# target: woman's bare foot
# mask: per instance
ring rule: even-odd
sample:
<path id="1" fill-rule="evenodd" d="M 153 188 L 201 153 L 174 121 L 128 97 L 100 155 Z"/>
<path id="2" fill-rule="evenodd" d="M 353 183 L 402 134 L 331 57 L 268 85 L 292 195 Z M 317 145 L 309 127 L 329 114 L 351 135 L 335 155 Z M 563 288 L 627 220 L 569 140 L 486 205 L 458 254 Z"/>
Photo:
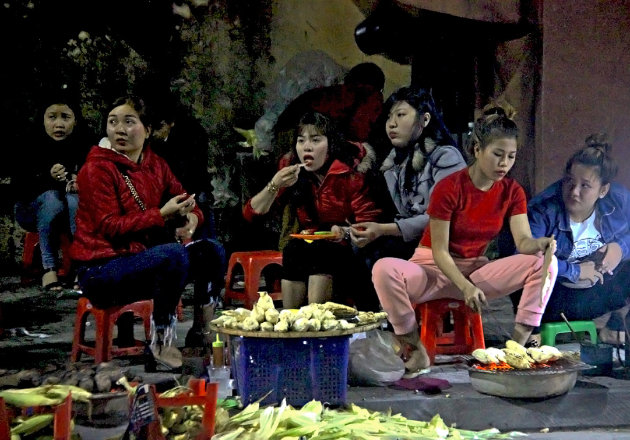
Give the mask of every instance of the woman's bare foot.
<path id="1" fill-rule="evenodd" d="M 402 347 L 402 351 L 405 368 L 405 373 L 402 378 L 413 378 L 424 372 L 430 365 L 430 359 L 425 349 L 420 340 L 418 331 L 417 329 L 409 333 L 396 336 Z"/>
<path id="2" fill-rule="evenodd" d="M 44 274 L 42 278 L 42 287 L 45 291 L 54 292 L 59 292 L 63 290 L 63 286 L 61 282 L 59 282 L 56 271 L 53 269 L 48 269 Z"/>

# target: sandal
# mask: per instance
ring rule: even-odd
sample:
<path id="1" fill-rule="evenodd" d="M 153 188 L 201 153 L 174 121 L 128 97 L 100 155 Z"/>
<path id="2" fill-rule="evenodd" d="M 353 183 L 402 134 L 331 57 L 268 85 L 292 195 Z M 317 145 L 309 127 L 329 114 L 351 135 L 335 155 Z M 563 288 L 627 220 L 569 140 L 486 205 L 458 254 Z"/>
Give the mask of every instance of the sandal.
<path id="1" fill-rule="evenodd" d="M 623 347 L 625 343 L 625 331 L 618 331 L 612 330 L 606 327 L 599 330 L 598 338 L 601 342 L 612 345 L 616 347 Z"/>
<path id="2" fill-rule="evenodd" d="M 45 272 L 42 278 L 42 287 L 45 291 L 50 292 L 61 292 L 63 289 L 63 285 L 58 279 L 56 271 L 54 269 L 50 269 Z"/>
<path id="3" fill-rule="evenodd" d="M 159 344 L 147 344 L 145 347 L 145 357 L 144 368 L 145 372 L 150 373 L 161 371 L 168 371 L 173 372 L 179 370 L 183 364 L 181 352 L 176 347 L 169 345 Z M 157 365 L 160 365 L 164 369 L 159 370 Z"/>

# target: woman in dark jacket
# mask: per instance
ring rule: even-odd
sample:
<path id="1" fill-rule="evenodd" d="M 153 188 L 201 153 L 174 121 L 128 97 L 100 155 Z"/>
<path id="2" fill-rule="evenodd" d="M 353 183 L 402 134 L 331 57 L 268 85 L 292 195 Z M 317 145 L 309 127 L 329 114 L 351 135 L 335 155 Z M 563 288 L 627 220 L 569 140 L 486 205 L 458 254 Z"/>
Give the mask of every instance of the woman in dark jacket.
<path id="1" fill-rule="evenodd" d="M 15 207 L 15 216 L 19 225 L 29 231 L 38 232 L 42 264 L 44 271 L 42 286 L 45 290 L 59 291 L 63 288 L 57 277 L 59 238 L 62 232 L 75 233 L 75 216 L 78 204 L 78 196 L 76 190 L 76 179 L 78 171 L 84 160 L 90 145 L 90 140 L 83 134 L 80 120 L 80 107 L 65 96 L 51 97 L 43 103 L 42 111 L 37 120 L 38 125 L 43 124 L 35 132 L 33 139 L 29 141 L 28 156 L 24 161 L 30 165 L 15 175 L 14 182 L 18 195 Z"/>
<path id="2" fill-rule="evenodd" d="M 332 240 L 319 240 L 309 243 L 299 240 L 291 240 L 283 250 L 283 263 L 284 275 L 282 281 L 283 304 L 285 308 L 297 308 L 308 298 L 308 303 L 320 303 L 331 299 L 333 283 L 341 282 L 344 273 L 353 273 L 356 259 L 348 241 L 349 233 L 348 222 L 376 221 L 381 213 L 369 196 L 364 176 L 353 169 L 353 157 L 346 157 L 354 149 L 346 147 L 329 118 L 319 113 L 306 113 L 301 119 L 296 129 L 292 164 L 281 168 L 272 178 L 264 189 L 247 202 L 243 212 L 246 219 L 251 220 L 256 216 L 266 214 L 274 203 L 289 204 L 295 211 L 302 232 L 331 231 L 338 237 Z M 369 282 L 369 272 L 363 275 Z"/>
<path id="3" fill-rule="evenodd" d="M 181 354 L 172 344 L 175 322 L 175 311 L 187 279 L 189 263 L 186 248 L 179 243 L 154 244 L 156 240 L 162 240 L 169 221 L 180 220 L 174 233 L 180 241 L 189 239 L 204 218 L 195 202 L 194 195 L 187 194 L 164 160 L 144 145 L 151 131 L 144 103 L 141 99 L 132 96 L 117 99 L 111 106 L 107 118 L 107 132 L 110 148 L 93 146 L 79 174 L 77 182 L 80 197 L 75 238 L 71 250 L 73 258 L 78 262 L 78 279 L 84 293 L 96 307 L 108 307 L 144 299 L 152 299 L 154 304 L 151 348 L 154 358 L 172 369 L 181 366 Z"/>

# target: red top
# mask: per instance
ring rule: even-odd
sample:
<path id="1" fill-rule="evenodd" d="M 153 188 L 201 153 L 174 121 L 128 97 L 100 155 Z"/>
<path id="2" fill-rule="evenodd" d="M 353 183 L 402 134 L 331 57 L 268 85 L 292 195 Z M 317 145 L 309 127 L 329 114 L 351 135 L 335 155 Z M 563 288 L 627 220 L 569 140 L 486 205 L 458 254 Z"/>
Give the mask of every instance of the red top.
<path id="1" fill-rule="evenodd" d="M 139 253 L 147 248 L 146 233 L 153 228 L 162 228 L 166 225 L 160 213 L 160 208 L 165 201 L 186 191 L 172 173 L 166 162 L 146 147 L 143 151 L 141 163 L 137 164 L 115 151 L 95 146 L 91 150 L 85 163 L 78 174 L 79 202 L 76 219 L 76 231 L 70 253 L 74 260 L 87 261 Z M 123 173 L 128 175 L 147 210 L 142 211 L 124 180 Z M 203 216 L 197 204 L 192 212 L 198 216 L 200 226 L 203 221 Z"/>
<path id="2" fill-rule="evenodd" d="M 346 221 L 357 222 L 377 221 L 382 211 L 376 205 L 370 196 L 364 176 L 339 160 L 334 160 L 320 186 L 311 185 L 311 192 L 318 218 L 314 219 L 310 217 L 304 206 L 296 206 L 297 216 L 301 229 L 324 229 L 329 228 L 333 225 L 345 225 Z M 248 222 L 260 215 L 252 208 L 250 199 L 243 208 L 243 216 Z M 275 203 L 284 203 L 283 195 L 288 188 L 282 188 L 279 192 Z M 280 169 L 286 164 L 286 157 L 279 162 Z"/>
<path id="3" fill-rule="evenodd" d="M 496 237 L 502 228 L 505 220 L 513 216 L 527 213 L 526 195 L 523 189 L 515 180 L 506 177 L 494 183 L 488 191 L 483 191 L 475 187 L 468 172 L 468 167 L 448 176 L 436 184 L 432 194 L 427 212 L 431 218 L 450 222 L 449 239 L 449 250 L 453 255 L 468 258 L 476 257 L 484 254 L 488 243 Z M 431 239 L 430 226 L 426 226 L 420 244 L 427 247 L 431 247 Z"/>

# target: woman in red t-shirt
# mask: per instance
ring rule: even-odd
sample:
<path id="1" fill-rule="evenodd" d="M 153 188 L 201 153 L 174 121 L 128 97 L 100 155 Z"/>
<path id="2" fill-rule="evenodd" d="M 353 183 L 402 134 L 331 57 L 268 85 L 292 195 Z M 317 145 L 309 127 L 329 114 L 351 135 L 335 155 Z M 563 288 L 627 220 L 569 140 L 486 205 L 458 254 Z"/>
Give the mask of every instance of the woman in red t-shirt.
<path id="1" fill-rule="evenodd" d="M 428 211 L 430 221 L 414 254 L 409 261 L 392 258 L 378 260 L 373 269 L 373 279 L 378 296 L 399 340 L 412 349 L 404 365 L 410 374 L 428 366 L 429 359 L 419 337 L 413 305 L 441 298 L 453 298 L 463 300 L 475 311 L 479 312 L 487 300 L 505 296 L 523 287 L 523 295 L 516 314 L 513 339 L 522 344 L 526 342 L 533 328 L 539 324 L 557 275 L 557 261 L 553 257 L 550 269 L 550 286 L 542 293 L 543 253 L 550 245 L 555 251 L 555 239 L 546 237 L 533 239 L 529 228 L 525 192 L 517 182 L 505 176 L 513 166 L 517 151 L 518 128 L 511 118 L 514 109 L 501 107 L 494 104 L 485 108 L 481 117 L 476 122 L 469 146 L 469 153 L 474 159 L 467 168 L 452 174 L 437 183 L 431 196 Z M 490 262 L 484 254 L 488 244 L 497 236 L 507 219 L 519 254 Z"/>

